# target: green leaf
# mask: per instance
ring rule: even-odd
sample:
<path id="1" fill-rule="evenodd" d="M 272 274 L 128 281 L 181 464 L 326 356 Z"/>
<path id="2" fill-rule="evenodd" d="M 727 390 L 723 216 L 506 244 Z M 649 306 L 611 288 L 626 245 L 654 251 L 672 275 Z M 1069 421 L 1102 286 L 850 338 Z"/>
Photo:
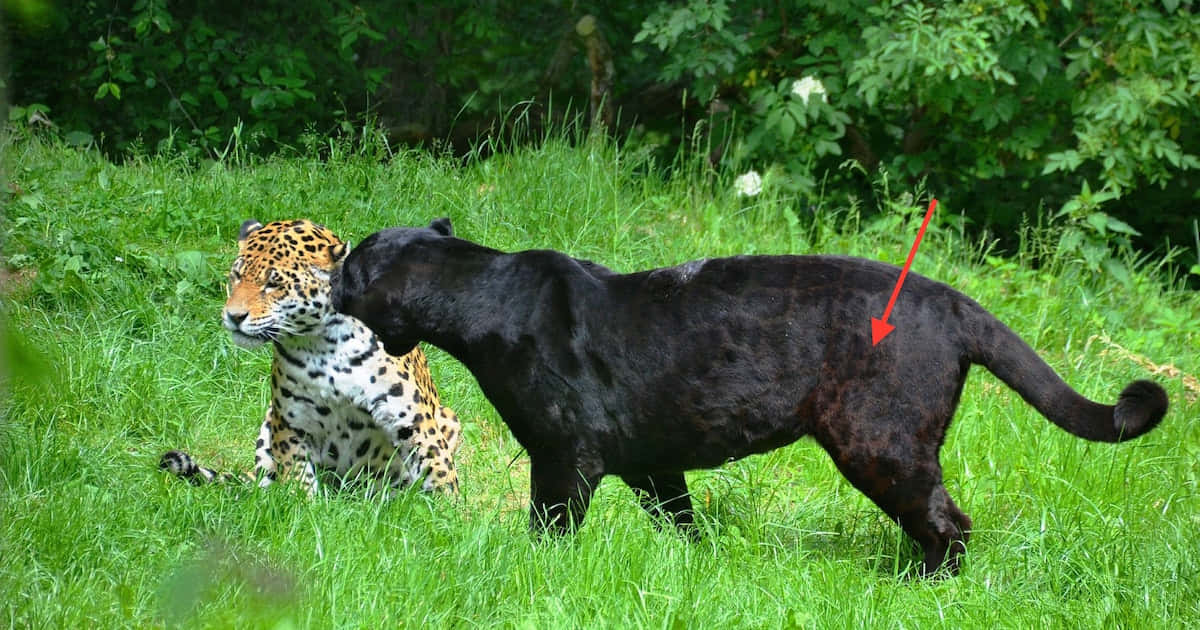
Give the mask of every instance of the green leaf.
<path id="1" fill-rule="evenodd" d="M 1084 240 L 1084 235 L 1080 230 L 1073 228 L 1069 228 L 1064 231 L 1059 244 L 1060 251 L 1070 253 L 1078 252 Z"/>
<path id="2" fill-rule="evenodd" d="M 1045 61 L 1042 57 L 1036 57 L 1031 62 L 1029 69 L 1030 73 L 1034 78 L 1037 83 L 1041 84 L 1047 75 L 1048 67 Z"/>
<path id="3" fill-rule="evenodd" d="M 796 122 L 795 118 L 788 114 L 784 114 L 780 119 L 779 124 L 779 129 L 784 141 L 789 142 L 794 134 L 796 126 Z"/>
<path id="4" fill-rule="evenodd" d="M 769 110 L 764 120 L 764 126 L 770 129 L 778 127 L 780 123 L 780 120 L 786 111 L 782 108 L 774 108 Z"/>
<path id="5" fill-rule="evenodd" d="M 186 297 L 195 290 L 195 286 L 193 282 L 186 278 L 177 281 L 175 288 L 175 296 L 181 298 Z"/>
<path id="6" fill-rule="evenodd" d="M 1111 231 L 1131 235 L 1141 235 L 1138 231 L 1128 224 L 1114 217 L 1108 216 L 1107 219 L 1107 229 Z"/>
<path id="7" fill-rule="evenodd" d="M 1106 202 L 1119 198 L 1120 194 L 1115 191 L 1106 189 L 1092 195 L 1091 202 L 1095 205 L 1099 205 Z"/>
<path id="8" fill-rule="evenodd" d="M 1127 286 L 1131 286 L 1131 279 L 1128 270 L 1122 262 L 1113 258 L 1106 258 L 1101 264 L 1106 271 L 1123 285 Z"/>
<path id="9" fill-rule="evenodd" d="M 251 105 L 252 109 L 259 110 L 269 108 L 273 101 L 272 90 L 266 89 L 257 91 L 251 99 Z"/>
<path id="10" fill-rule="evenodd" d="M 34 192 L 21 195 L 18 200 L 21 203 L 33 210 L 39 210 L 43 205 L 45 200 L 41 192 Z"/>
<path id="11" fill-rule="evenodd" d="M 831 155 L 838 156 L 842 154 L 840 145 L 836 142 L 823 139 L 816 140 L 814 151 L 818 156 Z"/>
<path id="12" fill-rule="evenodd" d="M 1109 254 L 1108 248 L 1102 244 L 1094 242 L 1085 242 L 1082 246 L 1081 251 L 1089 269 L 1094 270 L 1099 270 L 1101 262 L 1108 258 Z"/>
<path id="13" fill-rule="evenodd" d="M 1078 198 L 1076 197 L 1064 203 L 1060 210 L 1054 215 L 1054 218 L 1072 214 L 1082 206 Z"/>
<path id="14" fill-rule="evenodd" d="M 185 278 L 193 280 L 197 282 L 203 282 L 208 274 L 208 269 L 206 265 L 203 252 L 194 250 L 186 250 L 175 253 L 175 262 L 178 269 Z"/>
<path id="15" fill-rule="evenodd" d="M 62 268 L 64 272 L 78 274 L 83 269 L 84 265 L 83 259 L 79 254 L 69 256 L 64 262 Z"/>
<path id="16" fill-rule="evenodd" d="M 808 111 L 805 105 L 795 100 L 792 100 L 787 103 L 787 110 L 795 120 L 799 123 L 802 128 L 806 128 L 808 119 Z"/>

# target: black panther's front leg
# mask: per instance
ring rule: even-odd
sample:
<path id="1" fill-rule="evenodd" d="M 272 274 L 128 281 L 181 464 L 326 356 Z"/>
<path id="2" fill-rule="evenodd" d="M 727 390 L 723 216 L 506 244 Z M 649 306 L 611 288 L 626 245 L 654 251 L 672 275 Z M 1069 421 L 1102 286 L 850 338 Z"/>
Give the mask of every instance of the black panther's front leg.
<path id="1" fill-rule="evenodd" d="M 535 532 L 544 531 L 561 534 L 571 531 L 582 523 L 594 489 L 602 475 L 585 473 L 573 463 L 531 457 L 531 503 L 530 526 Z"/>
<path id="2" fill-rule="evenodd" d="M 698 534 L 694 524 L 694 514 L 684 475 L 684 473 L 658 473 L 651 475 L 628 475 L 621 478 L 630 486 L 638 497 L 641 505 L 658 523 L 662 518 L 675 525 L 679 530 L 694 538 Z"/>

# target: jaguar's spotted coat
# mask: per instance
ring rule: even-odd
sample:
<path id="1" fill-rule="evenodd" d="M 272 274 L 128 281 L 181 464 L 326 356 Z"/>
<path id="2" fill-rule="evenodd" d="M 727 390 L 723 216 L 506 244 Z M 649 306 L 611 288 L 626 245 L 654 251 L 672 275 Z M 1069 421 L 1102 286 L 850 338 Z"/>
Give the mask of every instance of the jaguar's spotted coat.
<path id="1" fill-rule="evenodd" d="M 337 313 L 329 307 L 329 276 L 349 252 L 349 246 L 324 227 L 305 220 L 273 222 L 264 226 L 253 220 L 243 223 L 238 240 L 239 251 L 229 277 L 229 294 L 221 319 L 237 344 L 250 349 L 270 340 L 274 347 L 270 405 L 260 429 L 252 475 L 263 487 L 283 478 L 298 477 L 311 495 L 322 480 L 335 483 L 366 482 L 374 489 L 388 491 L 418 483 L 425 490 L 457 493 L 457 476 L 453 456 L 460 443 L 460 425 L 453 411 L 441 405 L 422 348 L 416 347 L 402 356 L 388 355 L 375 335 L 355 318 Z M 230 480 L 239 476 L 202 467 L 183 451 L 170 451 L 161 457 L 160 467 L 198 483 Z"/>

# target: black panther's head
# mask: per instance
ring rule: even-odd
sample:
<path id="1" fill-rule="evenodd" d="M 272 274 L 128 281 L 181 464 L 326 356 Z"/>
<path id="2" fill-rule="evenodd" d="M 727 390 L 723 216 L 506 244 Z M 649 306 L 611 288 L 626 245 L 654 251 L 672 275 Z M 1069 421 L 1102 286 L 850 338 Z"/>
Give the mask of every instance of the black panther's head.
<path id="1" fill-rule="evenodd" d="M 404 354 L 415 346 L 418 340 L 408 338 L 403 311 L 396 306 L 402 303 L 406 264 L 425 257 L 415 250 L 422 244 L 454 236 L 449 218 L 434 219 L 426 228 L 389 228 L 370 235 L 354 248 L 332 275 L 330 301 L 333 309 L 361 320 L 383 340 L 386 350 L 392 354 Z"/>

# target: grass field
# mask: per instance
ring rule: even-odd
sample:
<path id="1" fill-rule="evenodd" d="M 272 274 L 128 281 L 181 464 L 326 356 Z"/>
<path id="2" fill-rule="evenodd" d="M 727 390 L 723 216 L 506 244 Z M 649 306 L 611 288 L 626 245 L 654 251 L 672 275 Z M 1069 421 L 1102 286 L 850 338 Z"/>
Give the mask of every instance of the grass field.
<path id="1" fill-rule="evenodd" d="M 753 199 L 734 196 L 729 176 L 715 176 L 685 159 L 667 166 L 604 144 L 561 142 L 465 162 L 406 152 L 383 162 L 331 143 L 323 156 L 187 165 L 166 157 L 141 157 L 119 167 L 90 154 L 25 136 L 5 140 L 2 158 L 6 394 L 0 419 L 0 626 L 41 628 L 173 626 L 231 628 L 419 627 L 612 628 L 1183 628 L 1200 623 L 1200 296 L 1162 284 L 1163 262 L 1144 258 L 1126 285 L 1056 252 L 1054 226 L 1028 232 L 1012 257 L 997 257 L 984 240 L 962 236 L 953 207 L 940 207 L 912 269 L 966 291 L 1025 337 L 1078 391 L 1107 403 L 1132 379 L 1152 377 L 1167 388 L 1173 408 L 1158 431 L 1121 446 L 1087 443 L 1055 428 L 980 367 L 973 371 L 942 455 L 949 491 L 976 524 L 960 578 L 917 582 L 904 577 L 917 556 L 900 530 L 845 481 L 811 440 L 689 476 L 705 535 L 695 544 L 654 528 L 624 485 L 608 479 L 597 492 L 586 523 L 574 537 L 536 541 L 527 534 L 528 461 L 465 369 L 435 348 L 429 354 L 442 397 L 465 421 L 461 501 L 409 493 L 387 503 L 342 493 L 309 500 L 287 489 L 195 488 L 155 470 L 161 452 L 181 447 L 222 468 L 247 468 L 266 399 L 269 352 L 236 349 L 217 322 L 239 222 L 309 216 L 355 242 L 376 229 L 450 216 L 459 235 L 502 249 L 554 248 L 626 271 L 734 253 L 843 253 L 902 263 L 929 197 L 893 188 L 877 200 L 829 199 L 818 208 L 803 206 L 770 188 Z"/>

